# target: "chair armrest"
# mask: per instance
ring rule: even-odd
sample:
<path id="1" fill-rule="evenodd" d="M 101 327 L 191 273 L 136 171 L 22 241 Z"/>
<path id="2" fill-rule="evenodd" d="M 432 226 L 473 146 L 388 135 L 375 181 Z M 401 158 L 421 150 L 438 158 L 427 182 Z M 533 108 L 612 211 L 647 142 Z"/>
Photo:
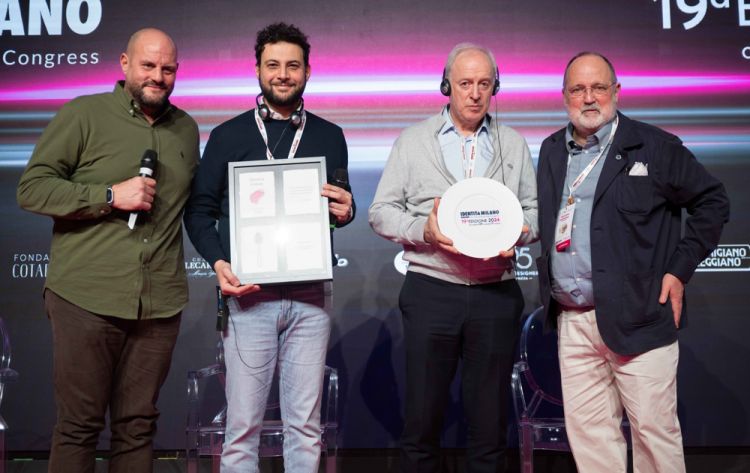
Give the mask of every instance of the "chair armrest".
<path id="1" fill-rule="evenodd" d="M 0 348 L 0 368 L 5 369 L 9 369 L 10 364 L 11 360 L 11 345 L 9 333 L 5 325 L 4 320 L 0 316 L 0 342 L 2 345 Z"/>
<path id="2" fill-rule="evenodd" d="M 523 385 L 523 374 L 528 368 L 527 362 L 519 361 L 514 364 L 511 379 L 511 383 L 514 411 L 518 422 L 529 412 Z"/>
<path id="3" fill-rule="evenodd" d="M 324 397 L 326 401 L 326 405 L 324 406 L 321 421 L 323 425 L 336 426 L 338 417 L 337 415 L 338 403 L 338 378 L 337 369 L 326 366 L 324 375 L 327 380 L 326 392 Z"/>
<path id="4" fill-rule="evenodd" d="M 217 376 L 223 387 L 224 383 L 224 377 L 226 369 L 224 365 L 220 364 L 213 364 L 198 370 L 192 370 L 188 371 L 187 380 L 187 392 L 188 410 L 187 423 L 188 429 L 198 428 L 201 424 L 200 419 L 200 401 L 201 403 L 200 381 L 204 380 L 213 376 Z"/>
<path id="5" fill-rule="evenodd" d="M 226 370 L 225 366 L 221 364 L 213 364 L 198 370 L 188 371 L 188 377 L 190 380 L 192 375 L 195 379 L 200 379 L 212 376 L 221 374 L 225 374 Z"/>
<path id="6" fill-rule="evenodd" d="M 4 368 L 0 370 L 0 384 L 17 381 L 19 377 L 19 373 L 11 368 Z"/>

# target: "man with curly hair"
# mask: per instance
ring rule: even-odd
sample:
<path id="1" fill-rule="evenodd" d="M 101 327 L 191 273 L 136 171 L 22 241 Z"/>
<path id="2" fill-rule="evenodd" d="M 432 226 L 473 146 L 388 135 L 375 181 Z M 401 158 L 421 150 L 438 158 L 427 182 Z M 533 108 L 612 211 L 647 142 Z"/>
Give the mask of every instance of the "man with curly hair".
<path id="1" fill-rule="evenodd" d="M 309 56 L 310 46 L 305 35 L 295 26 L 277 22 L 258 32 L 255 49 L 257 74 L 261 90 L 256 107 L 218 126 L 212 131 L 196 176 L 185 216 L 186 228 L 195 247 L 214 269 L 231 314 L 227 328 L 223 333 L 226 367 L 227 422 L 221 462 L 221 472 L 257 472 L 260 432 L 269 391 L 275 370 L 279 372 L 281 414 L 284 425 L 284 455 L 285 471 L 295 473 L 317 473 L 321 446 L 320 413 L 322 386 L 330 327 L 329 315 L 331 282 L 263 286 L 240 283 L 230 263 L 227 162 L 325 156 L 329 183 L 335 170 L 346 169 L 348 161 L 347 146 L 341 128 L 305 110 L 302 97 L 310 72 Z M 353 219 L 355 209 L 351 193 L 340 187 L 324 184 L 321 194 L 329 199 L 329 210 L 335 227 L 345 226 Z"/>

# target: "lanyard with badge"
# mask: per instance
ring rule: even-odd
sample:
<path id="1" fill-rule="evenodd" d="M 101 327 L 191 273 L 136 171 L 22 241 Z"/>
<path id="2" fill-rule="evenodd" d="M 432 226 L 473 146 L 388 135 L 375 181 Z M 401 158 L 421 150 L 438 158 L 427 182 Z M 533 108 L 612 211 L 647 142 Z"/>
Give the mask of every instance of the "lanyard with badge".
<path id="1" fill-rule="evenodd" d="M 569 193 L 565 208 L 560 211 L 558 217 L 555 233 L 555 247 L 558 252 L 563 252 L 571 245 L 572 225 L 575 208 L 575 192 L 580 186 L 596 165 L 600 159 L 609 149 L 614 135 L 618 125 L 618 119 L 616 118 L 613 124 L 607 143 L 603 146 L 598 154 L 584 169 L 575 179 L 569 187 L 568 185 Z M 571 153 L 568 156 L 568 166 L 571 159 Z"/>
<path id="2" fill-rule="evenodd" d="M 469 152 L 469 156 L 467 159 L 466 152 L 466 141 L 462 136 L 461 140 L 461 144 L 462 162 L 464 173 L 464 178 L 470 178 L 474 176 L 476 161 L 476 151 L 479 129 L 472 136 L 472 140 Z"/>
<path id="3" fill-rule="evenodd" d="M 294 158 L 300 142 L 306 123 L 306 114 L 304 110 L 301 111 L 301 121 L 294 136 L 287 158 L 290 159 Z M 268 138 L 266 128 L 263 121 L 260 116 L 257 107 L 255 113 L 256 124 L 266 146 L 266 156 L 269 161 L 275 159 L 271 151 L 268 146 Z"/>

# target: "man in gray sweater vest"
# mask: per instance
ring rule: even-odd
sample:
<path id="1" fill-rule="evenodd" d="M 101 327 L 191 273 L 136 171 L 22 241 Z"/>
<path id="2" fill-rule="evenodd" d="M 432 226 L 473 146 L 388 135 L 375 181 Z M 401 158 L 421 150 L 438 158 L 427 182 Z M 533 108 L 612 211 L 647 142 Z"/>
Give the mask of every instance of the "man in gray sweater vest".
<path id="1" fill-rule="evenodd" d="M 512 249 L 489 259 L 478 259 L 461 254 L 450 239 L 440 232 L 437 221 L 438 200 L 448 188 L 459 180 L 480 176 L 502 182 L 516 194 L 523 209 L 525 229 L 518 244 L 532 243 L 537 236 L 537 197 L 534 168 L 526 142 L 517 132 L 496 122 L 487 114 L 491 100 L 499 88 L 498 70 L 492 53 L 483 47 L 464 43 L 456 46 L 449 54 L 440 89 L 449 99 L 449 105 L 440 113 L 405 130 L 394 144 L 369 211 L 369 223 L 377 234 L 402 245 L 409 267 L 399 300 L 406 343 L 407 382 L 405 404 L 405 425 L 401 440 L 401 472 L 438 472 L 441 430 L 451 382 L 462 359 L 462 391 L 467 430 L 467 471 L 473 473 L 496 473 L 504 470 L 510 373 L 524 300 L 515 278 Z"/>

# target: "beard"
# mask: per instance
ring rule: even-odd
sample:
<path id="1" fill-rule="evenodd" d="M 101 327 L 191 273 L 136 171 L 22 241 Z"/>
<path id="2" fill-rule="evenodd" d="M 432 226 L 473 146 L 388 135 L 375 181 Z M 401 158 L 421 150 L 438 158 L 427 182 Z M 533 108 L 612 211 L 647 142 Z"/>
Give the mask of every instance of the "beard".
<path id="1" fill-rule="evenodd" d="M 579 110 L 569 110 L 568 113 L 569 119 L 576 129 L 586 130 L 596 132 L 605 124 L 614 118 L 616 111 L 613 105 L 603 108 L 597 105 L 583 108 Z M 596 111 L 600 113 L 589 116 L 584 113 L 590 111 Z"/>
<path id="2" fill-rule="evenodd" d="M 130 94 L 135 102 L 142 108 L 160 110 L 164 108 L 168 102 L 168 99 L 172 91 L 165 86 L 149 81 L 148 81 L 142 84 L 134 84 L 126 82 L 125 88 Z M 162 95 L 150 96 L 145 93 L 145 87 L 154 85 L 160 87 L 164 92 Z"/>
<path id="3" fill-rule="evenodd" d="M 276 106 L 279 107 L 283 107 L 296 106 L 299 102 L 305 90 L 306 82 L 303 82 L 291 90 L 287 95 L 283 96 L 276 94 L 272 86 L 259 81 L 260 88 L 265 102 L 272 107 Z"/>

